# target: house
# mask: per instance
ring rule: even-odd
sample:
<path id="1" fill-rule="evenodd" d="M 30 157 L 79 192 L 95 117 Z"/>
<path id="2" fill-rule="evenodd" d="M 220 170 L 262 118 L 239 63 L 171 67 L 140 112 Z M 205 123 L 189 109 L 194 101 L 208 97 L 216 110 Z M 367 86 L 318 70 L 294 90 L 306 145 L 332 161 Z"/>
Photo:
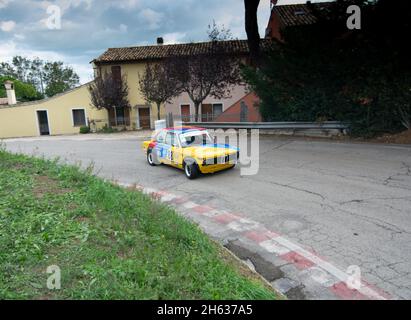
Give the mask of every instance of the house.
<path id="1" fill-rule="evenodd" d="M 117 110 L 122 116 L 125 115 L 125 122 L 132 127 L 139 128 L 153 128 L 154 122 L 157 118 L 157 107 L 149 104 L 145 101 L 139 89 L 138 84 L 139 74 L 143 75 L 146 63 L 150 63 L 174 56 L 185 56 L 208 53 L 212 48 L 212 42 L 205 42 L 164 45 L 161 38 L 158 38 L 157 45 L 147 46 L 141 46 L 121 48 L 110 48 L 100 56 L 92 61 L 95 74 L 113 73 L 115 76 L 120 78 L 125 74 L 128 83 L 129 91 L 129 99 L 132 106 L 131 111 Z M 232 87 L 229 98 L 217 100 L 210 96 L 204 100 L 199 112 L 202 116 L 199 121 L 205 121 L 214 120 L 218 115 L 222 114 L 243 97 L 249 93 L 245 84 Z M 181 119 L 184 121 L 192 120 L 195 113 L 194 105 L 185 92 L 160 108 L 160 118 L 165 118 L 167 114 L 172 113 L 176 120 Z M 247 40 L 230 40 L 222 42 L 226 54 L 234 55 L 246 59 L 249 53 Z M 269 45 L 270 41 L 262 39 L 262 46 L 265 47 Z M 110 116 L 110 122 L 115 125 L 115 113 Z M 229 117 L 233 118 L 233 114 Z M 254 112 L 254 109 L 249 111 Z M 239 113 L 237 117 L 239 119 Z"/>
<path id="2" fill-rule="evenodd" d="M 328 2 L 313 3 L 309 0 L 304 4 L 282 5 L 277 5 L 277 0 L 272 0 L 272 6 L 271 13 L 266 30 L 265 37 L 271 39 L 276 39 L 280 41 L 284 41 L 282 33 L 285 29 L 292 28 L 297 28 L 316 24 L 318 21 L 318 13 L 326 13 L 330 8 L 333 2 L 334 1 Z"/>
<path id="3" fill-rule="evenodd" d="M 172 56 L 186 56 L 204 53 L 211 48 L 211 42 L 206 42 L 164 45 L 159 40 L 157 45 L 120 48 L 110 48 L 91 62 L 96 76 L 107 72 L 112 73 L 114 77 L 120 79 L 124 74 L 129 88 L 129 101 L 132 108 L 113 108 L 109 113 L 106 109 L 98 110 L 92 106 L 89 89 L 90 82 L 52 97 L 37 101 L 23 103 L 16 101 L 13 84 L 9 82 L 5 84 L 7 94 L 7 98 L 0 100 L 0 138 L 22 137 L 46 135 L 78 134 L 81 126 L 88 126 L 94 131 L 108 125 L 130 130 L 139 129 L 154 129 L 154 121 L 158 118 L 156 106 L 147 103 L 140 92 L 138 83 L 139 75 L 144 73 L 146 64 Z M 222 121 L 240 121 L 239 103 L 244 97 L 248 102 L 252 96 L 252 102 L 246 104 L 247 114 L 254 119 L 258 119 L 258 111 L 255 107 L 257 97 L 250 95 L 245 84 L 235 86 L 232 90 L 229 98 L 218 100 L 208 97 L 200 107 L 200 113 L 205 115 L 199 120 L 206 121 L 218 119 Z M 183 94 L 160 107 L 160 118 L 164 119 L 168 113 L 173 113 L 176 119 L 190 120 L 194 114 L 194 107 L 187 94 Z M 247 40 L 230 40 L 222 42 L 226 53 L 246 59 L 249 51 Z M 262 40 L 262 47 L 268 46 L 271 42 L 267 40 Z"/>
<path id="4" fill-rule="evenodd" d="M 88 119 L 92 119 L 95 123 L 96 129 L 102 127 L 107 121 L 107 112 L 104 110 L 98 110 L 90 106 L 90 99 L 88 89 L 88 83 L 73 89 L 46 99 L 36 101 L 20 103 L 16 101 L 14 90 L 11 81 L 6 84 L 7 97 L 7 104 L 0 104 L 0 138 L 25 137 L 45 135 L 56 135 L 75 134 L 79 133 L 79 128 L 90 124 Z"/>

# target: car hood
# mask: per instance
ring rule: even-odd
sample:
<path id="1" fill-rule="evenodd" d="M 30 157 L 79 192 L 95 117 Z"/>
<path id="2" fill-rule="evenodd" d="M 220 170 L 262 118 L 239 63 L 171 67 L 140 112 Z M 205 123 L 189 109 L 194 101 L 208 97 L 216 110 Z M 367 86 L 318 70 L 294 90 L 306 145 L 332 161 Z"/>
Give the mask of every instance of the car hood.
<path id="1" fill-rule="evenodd" d="M 227 144 L 205 144 L 207 145 L 188 147 L 184 148 L 186 152 L 190 153 L 190 155 L 199 158 L 211 158 L 224 156 L 236 153 L 240 150 L 238 148 Z"/>

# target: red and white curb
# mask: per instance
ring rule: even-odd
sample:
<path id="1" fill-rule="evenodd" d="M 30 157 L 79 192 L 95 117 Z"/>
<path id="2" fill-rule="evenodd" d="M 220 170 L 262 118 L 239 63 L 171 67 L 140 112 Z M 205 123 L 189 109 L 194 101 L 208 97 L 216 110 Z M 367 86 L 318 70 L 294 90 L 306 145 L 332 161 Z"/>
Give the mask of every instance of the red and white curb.
<path id="1" fill-rule="evenodd" d="M 175 205 L 182 209 L 203 217 L 225 229 L 239 233 L 239 238 L 250 240 L 268 253 L 272 254 L 286 262 L 294 265 L 296 269 L 309 275 L 312 280 L 331 291 L 336 298 L 354 300 L 385 300 L 393 298 L 386 293 L 362 280 L 358 289 L 350 288 L 347 284 L 350 278 L 348 274 L 342 270 L 311 251 L 306 249 L 275 232 L 268 230 L 259 223 L 250 219 L 242 217 L 238 214 L 231 213 L 223 210 L 219 210 L 210 206 L 197 204 L 186 197 L 179 196 L 166 191 L 149 188 L 133 184 L 121 183 L 116 182 L 117 185 L 128 188 L 135 188 L 159 201 L 166 203 Z"/>

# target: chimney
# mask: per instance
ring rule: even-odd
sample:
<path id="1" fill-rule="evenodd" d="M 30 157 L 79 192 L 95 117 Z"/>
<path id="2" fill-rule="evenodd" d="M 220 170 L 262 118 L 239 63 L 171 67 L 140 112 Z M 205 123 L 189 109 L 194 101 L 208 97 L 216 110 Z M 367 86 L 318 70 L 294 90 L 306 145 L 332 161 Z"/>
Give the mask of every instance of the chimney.
<path id="1" fill-rule="evenodd" d="M 164 40 L 163 37 L 158 37 L 157 40 L 157 45 L 163 45 L 164 44 Z"/>
<path id="2" fill-rule="evenodd" d="M 8 105 L 13 105 L 17 103 L 14 87 L 14 83 L 12 81 L 8 80 L 4 82 L 5 87 L 8 101 Z"/>

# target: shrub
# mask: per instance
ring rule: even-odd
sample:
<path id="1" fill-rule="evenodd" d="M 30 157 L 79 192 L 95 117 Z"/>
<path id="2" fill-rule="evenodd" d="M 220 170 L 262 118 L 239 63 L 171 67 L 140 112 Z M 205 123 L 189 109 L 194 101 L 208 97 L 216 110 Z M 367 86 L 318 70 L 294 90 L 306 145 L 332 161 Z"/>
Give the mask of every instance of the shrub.
<path id="1" fill-rule="evenodd" d="M 86 126 L 82 126 L 81 128 L 80 126 L 80 132 L 81 134 L 85 134 L 90 133 L 90 127 Z"/>
<path id="2" fill-rule="evenodd" d="M 102 128 L 97 131 L 99 133 L 113 133 L 118 132 L 118 129 L 111 127 L 109 127 L 106 123 Z"/>

